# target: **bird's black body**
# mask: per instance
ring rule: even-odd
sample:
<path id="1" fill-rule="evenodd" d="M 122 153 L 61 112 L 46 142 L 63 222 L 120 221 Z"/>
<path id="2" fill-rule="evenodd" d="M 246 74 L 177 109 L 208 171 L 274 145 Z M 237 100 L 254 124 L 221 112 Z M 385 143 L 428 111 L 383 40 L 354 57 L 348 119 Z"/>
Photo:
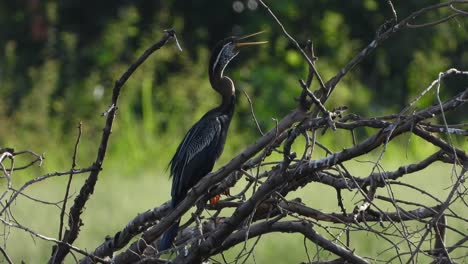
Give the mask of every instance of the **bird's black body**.
<path id="1" fill-rule="evenodd" d="M 253 45 L 262 43 L 238 43 L 242 38 L 230 37 L 218 43 L 213 52 L 210 60 L 209 69 L 210 82 L 212 86 L 222 97 L 222 101 L 220 105 L 206 113 L 187 133 L 178 148 L 170 163 L 170 171 L 173 178 L 171 194 L 172 198 L 171 205 L 173 209 L 184 199 L 189 189 L 193 187 L 198 181 L 212 170 L 216 161 L 222 153 L 226 139 L 227 133 L 235 108 L 235 89 L 232 80 L 222 74 L 227 64 L 239 53 L 238 48 L 242 46 Z M 160 243 L 159 249 L 164 250 L 169 248 L 177 234 L 179 222 L 178 220 L 163 236 Z"/>
<path id="2" fill-rule="evenodd" d="M 232 99 L 231 107 L 224 109 L 219 107 L 211 110 L 207 113 L 189 130 L 181 144 L 179 146 L 171 162 L 171 174 L 173 177 L 172 189 L 171 193 L 172 197 L 172 203 L 177 204 L 183 200 L 188 190 L 196 184 L 200 179 L 211 171 L 217 159 L 221 154 L 223 150 L 229 125 L 233 115 L 234 109 L 234 103 L 235 97 L 232 95 Z"/>

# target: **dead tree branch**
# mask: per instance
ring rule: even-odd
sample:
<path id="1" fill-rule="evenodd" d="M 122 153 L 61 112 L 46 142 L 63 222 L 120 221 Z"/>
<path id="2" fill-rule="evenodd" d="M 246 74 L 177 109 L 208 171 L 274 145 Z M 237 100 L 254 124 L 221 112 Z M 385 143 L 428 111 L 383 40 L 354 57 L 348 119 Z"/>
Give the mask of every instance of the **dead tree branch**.
<path id="1" fill-rule="evenodd" d="M 85 183 L 82 187 L 79 194 L 75 199 L 73 206 L 70 208 L 69 217 L 69 228 L 65 232 L 62 241 L 68 244 L 73 244 L 77 237 L 82 223 L 80 216 L 87 201 L 94 191 L 95 186 L 104 161 L 108 143 L 117 109 L 118 101 L 121 89 L 128 79 L 135 71 L 151 54 L 165 45 L 171 38 L 175 38 L 175 30 L 167 30 L 160 42 L 156 43 L 144 52 L 115 83 L 113 90 L 112 100 L 110 109 L 107 113 L 107 116 L 101 140 L 96 159 L 93 165 L 93 169 L 90 174 Z M 69 251 L 69 248 L 62 245 L 58 245 L 54 249 L 49 263 L 61 263 Z"/>
<path id="2" fill-rule="evenodd" d="M 468 72 L 452 68 L 440 73 L 431 84 L 421 84 L 421 91 L 398 112 L 387 116 L 358 116 L 345 106 L 333 108 L 326 102 L 337 88 L 340 81 L 384 42 L 404 30 L 416 30 L 433 26 L 468 15 L 461 7 L 468 7 L 468 0 L 450 1 L 422 8 L 403 18 L 399 17 L 398 6 L 387 0 L 392 16 L 376 31 L 375 38 L 327 81 L 322 79 L 311 41 L 303 49 L 264 0 L 258 1 L 288 41 L 292 43 L 308 68 L 306 75 L 299 79 L 297 108 L 278 120 L 275 126 L 218 170 L 210 173 L 200 180 L 175 209 L 171 209 L 168 202 L 138 215 L 93 250 L 84 250 L 74 246 L 82 225 L 82 213 L 95 188 L 104 162 L 117 110 L 120 93 L 127 80 L 148 57 L 171 39 L 175 39 L 177 47 L 181 49 L 173 30 L 167 30 L 161 40 L 145 51 L 114 84 L 111 104 L 105 113 L 106 119 L 94 164 L 77 170 L 76 160 L 81 134 L 81 123 L 74 147 L 71 170 L 42 175 L 26 182 L 18 189 L 13 188 L 13 173 L 42 162 L 43 157 L 29 151 L 16 152 L 11 148 L 0 148 L 0 173 L 6 184 L 0 195 L 0 222 L 6 227 L 17 228 L 31 235 L 54 244 L 49 263 L 62 263 L 70 252 L 82 255 L 81 263 L 201 263 L 238 245 L 243 246 L 236 258 L 236 262 L 247 261 L 264 234 L 295 233 L 302 234 L 308 263 L 362 263 L 399 261 L 408 263 L 426 260 L 455 262 L 454 250 L 466 247 L 466 231 L 450 222 L 467 224 L 468 220 L 456 205 L 466 209 L 466 172 L 468 168 L 468 156 L 463 144 L 453 139 L 468 135 L 467 124 L 448 124 L 446 116 L 458 112 L 468 101 L 468 88 L 449 98 L 440 99 L 440 91 L 446 84 L 441 81 L 456 76 L 468 77 Z M 10 213 L 10 208 L 20 194 L 38 202 L 23 191 L 32 184 L 55 177 L 68 175 L 69 179 L 63 200 L 52 204 L 61 208 L 58 239 L 50 238 L 18 223 Z M 397 139 L 416 138 L 431 147 L 430 151 L 423 149 L 417 159 L 394 166 L 390 169 L 382 164 L 384 156 L 388 154 L 388 149 Z M 441 187 L 443 196 L 411 182 L 414 173 L 427 173 L 427 180 L 431 181 L 432 173 L 431 168 L 443 163 L 453 167 L 445 172 L 446 186 Z M 194 206 L 198 208 L 181 228 L 173 249 L 158 253 L 158 238 L 172 225 Z M 351 238 L 358 232 L 365 232 L 377 237 L 388 247 L 372 257 L 362 254 Z M 299 189 L 309 192 L 321 192 L 322 188 L 332 190 L 333 208 L 324 210 L 299 195 Z M 89 172 L 89 176 L 80 190 L 67 214 L 66 210 L 72 176 Z M 208 199 L 234 186 L 239 187 L 236 193 L 214 205 L 206 205 Z M 369 173 L 356 173 L 348 166 L 352 161 L 372 163 Z M 328 142 L 320 136 L 326 133 L 338 133 L 350 136 L 349 144 L 339 140 Z M 428 107 L 417 104 L 435 90 L 436 104 Z M 400 196 L 397 188 L 419 195 L 428 200 L 418 200 Z M 14 166 L 21 154 L 29 154 L 26 166 Z M 13 263 L 6 251 L 0 246 L 0 253 L 8 263 Z M 329 254 L 331 261 L 318 259 L 323 250 Z M 307 243 L 316 246 L 314 257 L 307 248 Z M 432 14 L 442 10 L 445 17 L 433 18 Z M 68 227 L 64 228 L 64 215 L 68 215 Z M 248 96 L 252 116 L 256 119 L 251 101 Z M 394 252 L 390 258 L 380 257 L 388 252 Z M 313 78 L 317 79 L 316 90 L 312 85 Z M 376 156 L 376 160 L 369 160 L 372 155 Z M 434 20 L 422 21 L 430 17 Z"/>

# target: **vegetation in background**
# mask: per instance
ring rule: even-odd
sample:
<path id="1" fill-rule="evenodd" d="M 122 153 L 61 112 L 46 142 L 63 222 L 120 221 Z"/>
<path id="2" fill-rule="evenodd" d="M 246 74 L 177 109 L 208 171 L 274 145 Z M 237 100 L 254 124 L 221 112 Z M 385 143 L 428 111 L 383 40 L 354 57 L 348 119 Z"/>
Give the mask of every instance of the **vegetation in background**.
<path id="1" fill-rule="evenodd" d="M 222 38 L 233 34 L 240 35 L 266 29 L 263 38 L 269 41 L 268 45 L 245 51 L 228 71 L 238 87 L 238 103 L 226 148 L 220 163 L 228 160 L 238 151 L 255 140 L 259 133 L 250 113 L 251 109 L 243 91 L 250 96 L 260 127 L 265 131 L 275 126 L 275 118 L 283 116 L 298 103 L 291 99 L 300 95 L 298 76 L 305 76 L 307 67 L 293 47 L 273 25 L 271 18 L 251 0 L 235 1 L 156 1 L 104 0 L 95 2 L 74 0 L 66 1 L 28 1 L 5 1 L 0 4 L 0 23 L 5 26 L 0 28 L 0 146 L 32 150 L 46 155 L 43 171 L 57 170 L 69 167 L 78 122 L 83 121 L 83 134 L 79 151 L 78 164 L 89 164 L 94 158 L 104 119 L 100 114 L 108 109 L 113 83 L 136 57 L 161 36 L 163 29 L 174 27 L 184 50 L 182 54 L 172 46 L 167 46 L 143 64 L 124 87 L 103 175 L 121 175 L 125 177 L 143 175 L 160 176 L 187 130 L 209 109 L 218 104 L 217 94 L 211 90 L 207 76 L 207 63 L 211 47 Z M 341 82 L 339 92 L 326 104 L 329 109 L 345 105 L 354 113 L 365 115 L 370 113 L 387 114 L 399 109 L 433 81 L 439 72 L 453 67 L 466 70 L 468 63 L 468 34 L 465 20 L 455 20 L 419 32 L 416 39 L 408 29 L 400 37 L 389 41 Z M 271 4 L 290 32 L 302 42 L 313 39 L 321 75 L 328 79 L 373 38 L 382 24 L 391 17 L 385 1 L 286 1 L 272 0 Z M 390 145 L 386 157 L 421 157 L 430 150 L 420 151 L 417 139 L 403 138 L 400 146 Z M 114 227 L 119 228 L 132 216 L 166 200 L 167 196 L 127 212 Z M 467 79 L 448 79 L 451 89 L 441 89 L 441 98 L 461 92 Z M 397 6 L 400 16 L 425 5 L 438 2 L 410 0 L 403 7 Z M 154 188 L 140 189 L 152 183 L 126 187 L 128 199 L 138 199 L 131 193 L 146 194 Z M 94 210 L 85 221 L 108 221 L 109 212 Z M 97 193 L 96 202 L 91 201 L 90 207 L 107 208 L 111 201 L 102 202 Z M 466 110 L 450 117 L 452 122 L 466 120 Z M 100 239 L 110 231 L 86 230 Z M 423 99 L 418 106 L 427 106 L 437 102 Z M 357 131 L 357 138 L 367 136 L 371 131 Z M 349 135 L 343 135 L 339 140 L 351 142 Z M 164 181 L 163 186 L 169 195 L 169 184 Z M 118 189 L 122 186 L 104 185 L 109 189 Z M 330 140 L 326 134 L 319 139 L 325 141 Z M 467 141 L 454 136 L 454 140 Z M 85 241 L 83 245 L 96 244 Z"/>
<path id="2" fill-rule="evenodd" d="M 100 114 L 107 109 L 113 83 L 134 58 L 157 39 L 165 28 L 174 27 L 184 48 L 182 54 L 174 48 L 165 48 L 143 65 L 129 81 L 125 88 L 112 141 L 107 166 L 128 172 L 149 166 L 164 169 L 185 131 L 206 111 L 218 103 L 217 95 L 210 89 L 206 71 L 210 48 L 219 40 L 231 34 L 237 35 L 263 30 L 267 31 L 262 38 L 270 40 L 268 46 L 245 51 L 229 72 L 239 89 L 237 110 L 224 157 L 228 159 L 231 154 L 254 140 L 258 133 L 250 114 L 250 106 L 244 95 L 242 89 L 251 97 L 256 115 L 264 131 L 274 126 L 274 118 L 286 113 L 296 103 L 290 99 L 299 95 L 300 89 L 296 77 L 306 74 L 306 66 L 289 42 L 275 28 L 271 28 L 271 18 L 252 1 L 233 1 L 232 6 L 216 1 L 197 1 L 190 3 L 179 1 L 102 1 L 85 4 L 80 1 L 8 1 L 0 4 L 0 23 L 9 26 L 0 28 L 0 145 L 45 152 L 48 164 L 69 164 L 68 154 L 55 152 L 69 150 L 58 146 L 72 146 L 77 124 L 83 120 L 84 131 L 81 153 L 87 163 L 93 155 L 103 120 Z M 434 77 L 449 66 L 462 68 L 468 64 L 468 34 L 464 21 L 454 20 L 439 26 L 421 31 L 419 38 L 411 38 L 411 29 L 404 32 L 402 36 L 388 42 L 342 82 L 339 93 L 328 103 L 330 108 L 346 105 L 354 112 L 365 115 L 369 112 L 385 114 L 400 107 L 432 81 Z M 311 38 L 314 42 L 320 70 L 325 79 L 331 76 L 374 37 L 380 25 L 391 16 L 385 2 L 368 0 L 359 2 L 325 1 L 273 1 L 272 6 L 291 32 L 303 42 Z M 420 6 L 429 4 L 414 0 L 397 7 L 401 16 Z M 455 94 L 464 80 L 454 80 L 453 90 L 443 89 L 442 94 Z M 423 104 L 434 104 L 431 100 Z"/>

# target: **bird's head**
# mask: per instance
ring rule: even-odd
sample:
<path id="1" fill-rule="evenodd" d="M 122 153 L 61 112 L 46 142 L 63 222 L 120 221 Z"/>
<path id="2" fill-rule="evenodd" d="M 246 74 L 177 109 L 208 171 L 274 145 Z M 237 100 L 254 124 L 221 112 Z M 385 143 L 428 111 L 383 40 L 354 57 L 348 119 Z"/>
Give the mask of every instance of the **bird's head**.
<path id="1" fill-rule="evenodd" d="M 240 37 L 229 37 L 219 42 L 216 46 L 211 56 L 209 67 L 209 72 L 210 78 L 221 77 L 225 68 L 230 61 L 238 54 L 240 49 L 244 47 L 263 44 L 267 43 L 267 41 L 249 42 L 242 42 L 246 39 L 259 34 L 263 33 L 263 31 L 259 32 Z"/>

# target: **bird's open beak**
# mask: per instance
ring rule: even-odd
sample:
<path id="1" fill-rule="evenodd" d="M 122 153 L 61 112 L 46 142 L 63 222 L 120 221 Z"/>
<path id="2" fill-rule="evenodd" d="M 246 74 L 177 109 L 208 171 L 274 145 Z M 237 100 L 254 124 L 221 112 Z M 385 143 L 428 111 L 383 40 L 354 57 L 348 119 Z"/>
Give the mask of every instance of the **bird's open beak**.
<path id="1" fill-rule="evenodd" d="M 235 47 L 238 48 L 244 47 L 247 46 L 258 45 L 267 43 L 267 41 L 260 41 L 256 42 L 239 42 L 235 43 Z M 244 36 L 237 38 L 236 41 L 240 41 L 262 33 L 265 31 L 261 31 L 259 32 L 258 32 Z"/>

